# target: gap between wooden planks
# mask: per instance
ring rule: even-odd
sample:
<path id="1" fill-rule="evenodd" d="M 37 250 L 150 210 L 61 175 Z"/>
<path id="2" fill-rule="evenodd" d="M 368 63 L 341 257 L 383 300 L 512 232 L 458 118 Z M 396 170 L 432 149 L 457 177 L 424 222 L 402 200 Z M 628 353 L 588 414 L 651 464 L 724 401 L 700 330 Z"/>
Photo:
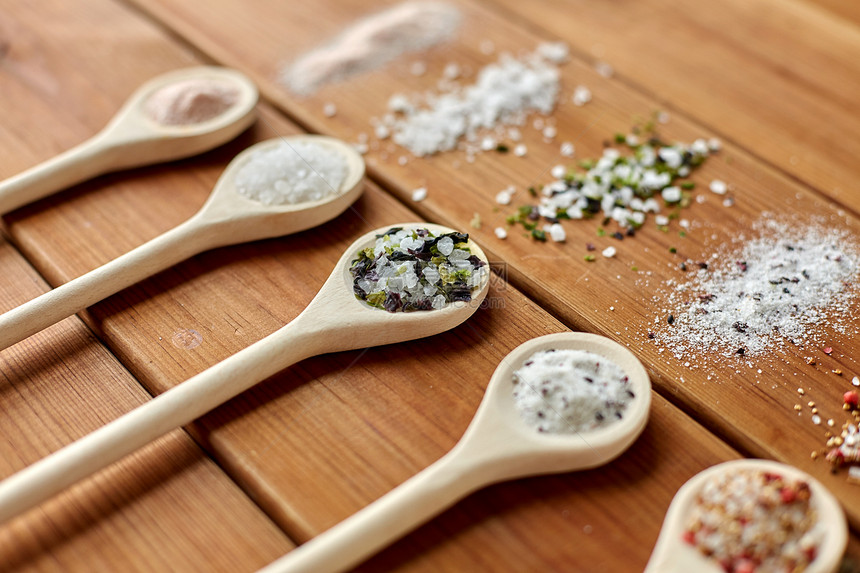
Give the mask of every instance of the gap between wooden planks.
<path id="1" fill-rule="evenodd" d="M 210 571 L 254 570 L 293 546 L 291 542 L 183 432 L 173 432 L 135 455 L 81 483 L 38 508 L 0 526 L 0 557 L 4 571 L 50 570 L 79 571 L 105 570 L 144 571 L 158 570 L 195 571 L 205 562 Z M 138 405 L 150 397 L 75 316 L 0 353 L 0 451 L 0 475 L 6 477 Z M 0 307 L 5 310 L 43 292 L 48 287 L 7 242 L 0 241 Z"/>
<path id="2" fill-rule="evenodd" d="M 682 360 L 667 358 L 645 340 L 652 321 L 666 319 L 660 302 L 655 300 L 661 281 L 684 278 L 676 265 L 684 259 L 703 260 L 717 247 L 750 233 L 750 224 L 763 212 L 801 220 L 813 215 L 856 232 L 857 220 L 828 201 L 731 143 L 693 178 L 707 203 L 694 205 L 682 215 L 693 220 L 693 230 L 682 240 L 673 226 L 671 234 L 661 234 L 651 225 L 634 240 L 620 243 L 594 235 L 597 222 L 568 224 L 568 245 L 539 245 L 514 236 L 501 243 L 492 234 L 493 227 L 503 223 L 504 211 L 496 213 L 493 195 L 512 182 L 521 190 L 531 184 L 547 181 L 544 174 L 550 165 L 565 161 L 557 154 L 558 143 L 569 137 L 576 143 L 578 158 L 599 156 L 605 140 L 628 129 L 634 116 L 646 117 L 660 105 L 617 80 L 600 77 L 590 64 L 575 58 L 564 70 L 562 99 L 566 101 L 575 85 L 583 82 L 594 91 L 594 100 L 582 109 L 564 103 L 555 114 L 560 135 L 552 145 L 543 145 L 539 135 L 527 129 L 528 158 L 486 154 L 466 168 L 454 153 L 398 165 L 395 157 L 409 154 L 386 145 L 366 157 L 372 175 L 407 204 L 411 189 L 424 185 L 431 191 L 428 200 L 410 206 L 426 219 L 465 229 L 476 211 L 484 217 L 484 228 L 473 233 L 494 256 L 505 262 L 512 282 L 571 327 L 603 333 L 631 346 L 650 367 L 660 391 L 743 451 L 792 463 L 822 479 L 843 501 L 855 527 L 860 523 L 860 513 L 849 501 L 856 492 L 841 476 L 831 476 L 826 463 L 810 461 L 808 453 L 823 446 L 823 431 L 795 414 L 796 388 L 801 384 L 821 403 L 830 404 L 836 415 L 846 381 L 829 374 L 835 367 L 856 375 L 858 342 L 835 337 L 837 352 L 813 369 L 805 364 L 804 355 L 816 350 L 792 351 L 756 362 L 746 361 L 689 369 Z M 382 115 L 389 94 L 431 88 L 447 61 L 456 61 L 474 70 L 496 57 L 480 54 L 479 43 L 488 38 L 498 47 L 515 51 L 532 49 L 539 39 L 490 11 L 463 2 L 464 29 L 457 40 L 418 56 L 407 56 L 384 69 L 325 88 L 311 98 L 296 99 L 274 82 L 281 64 L 317 45 L 369 10 L 360 3 L 339 3 L 337 11 L 326 12 L 324 8 L 249 2 L 240 8 L 221 5 L 201 16 L 167 0 L 142 0 L 135 2 L 219 62 L 239 66 L 259 81 L 265 94 L 289 114 L 312 129 L 355 141 L 360 132 L 370 132 L 369 117 Z M 661 131 L 669 139 L 688 141 L 714 134 L 678 113 Z M 616 243 L 620 254 L 613 260 L 591 265 L 582 260 L 585 242 L 595 242 L 599 249 Z M 716 177 L 733 185 L 736 207 L 722 208 L 720 198 L 703 190 Z M 427 63 L 428 73 L 419 79 L 409 73 L 408 64 L 417 58 Z M 321 108 L 330 101 L 339 108 L 335 118 L 325 119 Z M 228 32 L 244 41 L 227 42 Z M 669 247 L 677 248 L 678 256 L 669 255 Z M 718 113 L 729 113 L 730 101 Z"/>
<path id="3" fill-rule="evenodd" d="M 449 335 L 401 347 L 325 357 L 302 364 L 214 414 L 196 428 L 197 434 L 242 481 L 259 485 L 248 490 L 281 521 L 293 520 L 294 530 L 307 537 L 350 514 L 441 455 L 462 432 L 496 363 L 515 343 L 563 327 L 513 289 L 499 283 L 493 296 L 502 309 L 480 311 L 476 321 Z M 657 396 L 653 421 L 635 449 L 603 471 L 518 482 L 479 494 L 377 559 L 369 568 L 404 566 L 413 570 L 430 570 L 470 563 L 494 570 L 606 564 L 610 569 L 642 569 L 674 489 L 697 470 L 736 455 L 728 447 Z M 284 323 L 302 307 L 343 249 L 364 228 L 416 216 L 372 186 L 353 214 L 323 228 L 323 245 L 315 233 L 214 252 L 183 264 L 97 306 L 89 320 L 134 372 L 144 373 L 154 388 L 175 384 Z M 268 121 L 228 147 L 193 161 L 104 177 L 11 215 L 11 232 L 24 251 L 55 284 L 99 264 L 185 218 L 204 198 L 227 159 L 255 140 L 296 129 L 265 108 Z M 12 172 L 64 145 L 49 137 L 66 129 L 81 139 L 97 128 L 143 78 L 96 74 L 83 80 L 77 68 L 58 65 L 110 40 L 115 50 L 101 52 L 106 64 L 118 54 L 128 62 L 140 53 L 153 67 L 194 63 L 176 55 L 174 46 L 107 3 L 94 1 L 84 9 L 77 5 L 70 16 L 61 6 L 38 20 L 48 33 L 61 21 L 68 36 L 84 35 L 76 26 L 98 20 L 107 32 L 105 38 L 87 31 L 88 43 L 40 43 L 37 61 L 15 49 L 10 53 L 18 73 L 5 89 L 29 97 L 30 113 L 18 114 L 14 129 L 26 131 L 31 124 L 62 126 L 30 148 L 24 139 L 3 163 Z M 84 102 L 104 90 L 105 102 L 72 119 L 66 108 L 50 104 L 57 92 L 27 81 L 41 73 L 54 80 L 62 71 L 65 96 Z M 631 516 L 631 506 L 645 524 L 632 536 L 614 523 Z M 15 97 L 3 101 L 9 109 L 27 108 L 28 100 Z M 621 543 L 635 544 L 635 550 L 622 555 L 609 550 Z M 19 14 L 21 27 L 33 34 L 32 19 Z M 440 357 L 437 366 L 428 363 L 426 356 Z M 581 542 L 569 544 L 571 531 Z M 582 489 L 594 495 L 583 501 Z M 349 380 L 340 372 L 350 368 Z"/>
<path id="4" fill-rule="evenodd" d="M 560 3 L 543 0 L 525 3 L 508 0 L 481 0 L 486 6 L 503 11 L 534 29 L 536 33 L 568 42 L 578 57 L 590 62 L 608 62 L 622 80 L 652 98 L 695 119 L 702 125 L 858 214 L 860 210 L 860 172 L 856 159 L 860 151 L 860 116 L 857 112 L 860 85 L 860 26 L 803 0 L 734 0 L 687 8 L 662 0 L 594 4 L 585 0 Z M 842 3 L 847 11 L 856 10 L 856 3 Z"/>

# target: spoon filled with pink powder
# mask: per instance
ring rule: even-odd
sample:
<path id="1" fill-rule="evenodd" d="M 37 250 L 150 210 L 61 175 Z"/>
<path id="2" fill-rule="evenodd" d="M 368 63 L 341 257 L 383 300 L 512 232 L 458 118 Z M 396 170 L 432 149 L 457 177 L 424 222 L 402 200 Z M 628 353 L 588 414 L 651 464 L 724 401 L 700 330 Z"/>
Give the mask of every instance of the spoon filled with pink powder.
<path id="1" fill-rule="evenodd" d="M 253 123 L 258 95 L 257 87 L 244 75 L 232 69 L 203 66 L 169 72 L 148 81 L 130 96 L 124 105 L 100 132 L 75 147 L 0 183 L 0 215 L 69 187 L 105 173 L 192 156 L 216 147 L 232 139 Z"/>

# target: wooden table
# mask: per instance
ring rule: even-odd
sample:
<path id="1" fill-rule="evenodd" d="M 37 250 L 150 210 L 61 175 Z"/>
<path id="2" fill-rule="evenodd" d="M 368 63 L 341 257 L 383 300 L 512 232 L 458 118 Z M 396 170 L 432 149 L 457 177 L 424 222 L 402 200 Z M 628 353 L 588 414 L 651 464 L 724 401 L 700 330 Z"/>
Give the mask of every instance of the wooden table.
<path id="1" fill-rule="evenodd" d="M 807 393 L 836 410 L 847 379 L 860 373 L 858 341 L 834 335 L 833 352 L 810 367 L 800 351 L 772 360 L 759 378 L 726 363 L 707 374 L 665 356 L 643 336 L 659 309 L 651 299 L 662 281 L 679 276 L 669 246 L 694 259 L 748 227 L 764 211 L 830 216 L 857 235 L 860 198 L 860 13 L 852 3 L 832 0 L 727 0 L 688 7 L 664 0 L 622 2 L 485 0 L 456 2 L 464 19 L 452 41 L 299 99 L 277 83 L 279 68 L 370 11 L 365 1 L 180 3 L 174 0 L 39 0 L 27 3 L 5 2 L 0 11 L 0 178 L 8 177 L 85 139 L 100 128 L 139 84 L 162 71 L 204 63 L 236 67 L 255 79 L 263 95 L 258 123 L 235 141 L 197 158 L 100 177 L 7 215 L 0 250 L 0 311 L 11 308 L 133 248 L 187 218 L 200 206 L 226 163 L 249 144 L 279 135 L 316 131 L 356 142 L 393 93 L 431 89 L 448 61 L 476 70 L 503 51 L 529 51 L 541 40 L 563 40 L 571 47 L 571 61 L 562 67 L 563 103 L 553 115 L 560 135 L 551 144 L 527 129 L 528 157 L 487 153 L 468 166 L 458 152 L 398 163 L 402 150 L 369 152 L 367 190 L 352 210 L 311 233 L 212 251 L 182 263 L 0 353 L 0 477 L 16 471 L 267 335 L 297 315 L 315 293 L 346 246 L 365 231 L 399 221 L 422 219 L 471 231 L 500 271 L 489 296 L 493 304 L 453 331 L 421 341 L 309 359 L 266 381 L 181 431 L 177 431 L 0 528 L 2 570 L 252 571 L 335 524 L 441 457 L 463 433 L 500 358 L 533 336 L 570 329 L 600 333 L 629 346 L 647 366 L 656 392 L 646 432 L 626 454 L 602 469 L 500 484 L 476 493 L 361 566 L 365 571 L 637 571 L 646 563 L 669 503 L 679 486 L 705 467 L 743 456 L 772 458 L 798 466 L 822 481 L 841 500 L 853 528 L 845 570 L 860 570 L 860 490 L 809 453 L 822 446 L 822 432 L 795 413 L 798 370 Z M 568 225 L 567 244 L 539 244 L 515 234 L 501 242 L 492 233 L 507 212 L 497 209 L 493 196 L 511 183 L 522 189 L 559 161 L 559 141 L 574 141 L 578 158 L 595 157 L 607 139 L 659 108 L 672 118 L 660 131 L 669 139 L 721 138 L 725 149 L 693 176 L 700 186 L 718 177 L 737 189 L 735 207 L 693 203 L 686 216 L 703 226 L 683 239 L 649 227 L 621 245 L 614 260 L 583 261 L 584 243 L 610 244 L 594 234 L 599 221 Z M 578 84 L 589 85 L 595 99 L 582 109 L 568 103 Z M 426 62 L 428 72 L 419 78 L 408 71 L 414 61 Z M 427 186 L 427 201 L 411 202 L 411 189 Z M 610 78 L 595 71 L 601 61 L 615 68 Z M 484 218 L 481 230 L 468 227 L 476 212 Z M 336 104 L 335 117 L 323 113 L 326 103 Z M 480 49 L 489 40 L 497 54 Z"/>

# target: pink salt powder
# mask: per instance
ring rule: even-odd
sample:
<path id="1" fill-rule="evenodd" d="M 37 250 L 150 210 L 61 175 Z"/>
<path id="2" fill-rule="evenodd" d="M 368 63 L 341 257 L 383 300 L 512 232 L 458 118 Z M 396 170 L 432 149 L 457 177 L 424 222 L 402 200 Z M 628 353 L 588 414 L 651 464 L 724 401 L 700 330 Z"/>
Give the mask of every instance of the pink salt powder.
<path id="1" fill-rule="evenodd" d="M 150 118 L 163 125 L 190 125 L 207 121 L 220 115 L 235 105 L 239 98 L 239 92 L 236 87 L 213 79 L 195 78 L 181 81 L 166 86 L 153 93 L 145 102 L 145 112 Z"/>

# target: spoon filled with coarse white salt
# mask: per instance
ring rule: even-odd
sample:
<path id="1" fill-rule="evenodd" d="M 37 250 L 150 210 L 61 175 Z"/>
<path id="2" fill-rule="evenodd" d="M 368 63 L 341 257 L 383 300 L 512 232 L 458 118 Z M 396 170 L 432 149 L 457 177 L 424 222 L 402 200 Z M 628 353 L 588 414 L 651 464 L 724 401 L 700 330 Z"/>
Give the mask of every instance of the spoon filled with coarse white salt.
<path id="1" fill-rule="evenodd" d="M 329 573 L 348 570 L 472 492 L 493 483 L 533 475 L 583 470 L 606 464 L 627 449 L 645 428 L 650 405 L 650 382 L 643 366 L 629 350 L 606 338 L 581 332 L 545 335 L 522 344 L 505 357 L 493 375 L 475 417 L 456 446 L 442 458 L 367 507 L 264 568 L 264 573 L 287 572 Z"/>
<path id="2" fill-rule="evenodd" d="M 333 138 L 313 135 L 303 135 L 268 140 L 255 144 L 235 157 L 221 175 L 207 201 L 197 213 L 185 222 L 110 262 L 62 285 L 0 316 L 0 350 L 5 348 L 113 294 L 192 256 L 213 248 L 290 234 L 319 225 L 339 215 L 357 199 L 363 189 L 364 161 L 351 146 Z"/>
<path id="3" fill-rule="evenodd" d="M 685 483 L 675 496 L 670 506 L 654 550 L 646 568 L 646 573 L 686 573 L 692 571 L 703 573 L 749 573 L 773 571 L 802 571 L 806 573 L 832 573 L 836 571 L 847 544 L 847 522 L 839 503 L 823 485 L 799 469 L 775 461 L 747 459 L 726 462 L 704 470 Z"/>
<path id="4" fill-rule="evenodd" d="M 85 437 L 0 482 L 0 523 L 28 509 L 82 478 L 105 467 L 172 430 L 189 423 L 252 386 L 303 359 L 322 354 L 401 342 L 438 334 L 459 325 L 474 313 L 488 292 L 490 270 L 485 253 L 466 235 L 438 225 L 410 223 L 387 229 L 377 229 L 359 238 L 347 249 L 316 296 L 299 316 L 281 329 Z M 601 452 L 605 446 L 599 441 L 595 445 Z"/>
<path id="5" fill-rule="evenodd" d="M 203 66 L 172 71 L 153 78 L 137 89 L 103 129 L 93 137 L 66 151 L 0 183 L 0 215 L 63 189 L 105 173 L 193 156 L 218 146 L 234 138 L 254 122 L 258 93 L 256 86 L 244 75 L 232 69 Z"/>

